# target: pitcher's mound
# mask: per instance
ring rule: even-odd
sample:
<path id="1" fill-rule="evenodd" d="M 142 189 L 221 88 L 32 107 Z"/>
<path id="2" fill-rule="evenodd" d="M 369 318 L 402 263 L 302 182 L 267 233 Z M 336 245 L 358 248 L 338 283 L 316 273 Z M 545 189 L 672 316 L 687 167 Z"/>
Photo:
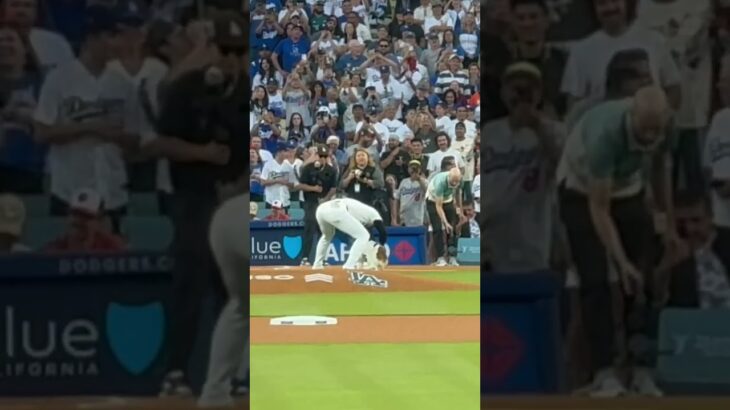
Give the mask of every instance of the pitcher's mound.
<path id="1" fill-rule="evenodd" d="M 346 271 L 339 267 L 328 267 L 316 270 L 310 268 L 294 267 L 258 267 L 251 269 L 250 277 L 251 293 L 256 294 L 272 294 L 352 292 L 435 291 L 479 290 L 479 285 L 458 283 L 422 278 L 412 275 L 400 273 L 401 269 L 395 268 L 387 268 L 381 271 L 358 270 L 352 271 Z"/>

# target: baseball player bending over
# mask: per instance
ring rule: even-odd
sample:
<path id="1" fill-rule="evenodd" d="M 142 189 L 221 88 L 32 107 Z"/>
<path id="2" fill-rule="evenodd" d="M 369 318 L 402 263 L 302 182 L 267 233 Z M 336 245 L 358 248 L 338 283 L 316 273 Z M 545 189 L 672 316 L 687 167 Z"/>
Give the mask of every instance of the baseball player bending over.
<path id="1" fill-rule="evenodd" d="M 387 234 L 382 218 L 376 209 L 359 201 L 349 198 L 342 198 L 328 201 L 319 205 L 316 211 L 316 218 L 322 234 L 317 245 L 313 269 L 319 269 L 323 267 L 328 248 L 338 229 L 354 239 L 347 261 L 342 268 L 350 270 L 356 269 L 359 261 L 364 257 L 367 261 L 366 266 L 372 269 L 378 269 L 387 266 L 387 255 L 384 245 L 387 240 Z M 371 243 L 369 228 L 374 226 L 378 230 L 379 244 Z"/>
<path id="2" fill-rule="evenodd" d="M 250 196 L 246 193 L 234 197 L 225 202 L 216 212 L 211 223 L 209 240 L 214 257 L 220 269 L 228 295 L 228 301 L 220 315 L 214 331 L 206 381 L 201 397 L 198 403 L 199 407 L 216 407 L 233 406 L 234 402 L 231 393 L 231 383 L 244 359 L 244 352 L 249 332 L 249 299 L 249 280 L 244 277 L 248 264 L 247 251 L 250 247 L 249 240 L 248 208 Z"/>

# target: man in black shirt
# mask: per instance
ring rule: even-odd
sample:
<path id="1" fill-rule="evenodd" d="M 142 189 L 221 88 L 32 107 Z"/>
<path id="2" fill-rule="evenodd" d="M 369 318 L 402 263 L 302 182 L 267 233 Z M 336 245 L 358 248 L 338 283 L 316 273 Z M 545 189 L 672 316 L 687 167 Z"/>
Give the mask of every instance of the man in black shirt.
<path id="1" fill-rule="evenodd" d="M 402 149 L 398 134 L 391 134 L 386 147 L 387 151 L 381 155 L 381 167 L 383 168 L 385 176 L 392 175 L 396 178 L 396 186 L 398 186 L 403 179 L 408 177 L 408 164 L 410 160 L 410 156 L 403 147 Z"/>
<path id="2" fill-rule="evenodd" d="M 300 169 L 299 184 L 296 188 L 304 192 L 304 201 L 303 208 L 305 213 L 304 222 L 304 237 L 302 253 L 303 257 L 301 266 L 310 266 L 309 258 L 313 244 L 319 239 L 311 241 L 312 237 L 321 235 L 316 217 L 316 210 L 319 204 L 333 198 L 336 193 L 337 179 L 337 171 L 334 166 L 336 159 L 330 152 L 326 145 L 318 145 L 316 154 L 308 158 Z"/>
<path id="3" fill-rule="evenodd" d="M 220 51 L 220 58 L 212 65 L 185 75 L 171 85 L 162 104 L 158 127 L 161 149 L 171 162 L 171 176 L 174 192 L 170 213 L 176 228 L 173 253 L 176 260 L 174 276 L 172 314 L 168 338 L 170 344 L 166 375 L 162 388 L 162 396 L 190 395 L 190 389 L 185 373 L 198 331 L 198 324 L 203 299 L 213 278 L 214 268 L 210 249 L 207 243 L 209 225 L 222 191 L 229 191 L 232 182 L 243 184 L 248 167 L 249 156 L 246 152 L 248 129 L 248 83 L 242 61 L 246 42 L 246 24 L 237 14 L 216 16 L 212 41 Z"/>

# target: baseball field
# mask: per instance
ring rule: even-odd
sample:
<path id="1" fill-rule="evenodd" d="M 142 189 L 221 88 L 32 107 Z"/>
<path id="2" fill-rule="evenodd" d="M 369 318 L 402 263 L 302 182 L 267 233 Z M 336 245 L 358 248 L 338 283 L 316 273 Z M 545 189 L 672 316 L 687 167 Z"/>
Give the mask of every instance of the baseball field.
<path id="1" fill-rule="evenodd" d="M 297 267 L 257 267 L 251 269 L 251 382 L 251 407 L 259 410 L 275 410 L 293 408 L 300 410 L 407 410 L 475 409 L 479 407 L 480 368 L 479 363 L 479 268 L 439 268 L 422 267 L 389 267 L 383 271 L 347 272 L 336 266 L 315 271 Z M 280 319 L 293 316 L 316 316 L 306 319 L 307 325 L 295 325 L 301 318 Z"/>

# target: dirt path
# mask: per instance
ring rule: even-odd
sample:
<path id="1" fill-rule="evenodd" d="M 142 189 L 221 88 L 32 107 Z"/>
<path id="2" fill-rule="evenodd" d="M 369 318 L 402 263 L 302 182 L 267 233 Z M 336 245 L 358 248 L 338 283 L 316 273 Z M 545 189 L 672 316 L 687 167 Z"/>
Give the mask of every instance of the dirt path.
<path id="1" fill-rule="evenodd" d="M 292 267 L 252 267 L 250 272 L 251 294 L 291 294 L 314 293 L 378 292 L 411 291 L 442 291 L 479 290 L 479 285 L 458 283 L 417 277 L 406 273 L 442 271 L 447 272 L 456 272 L 468 270 L 464 268 L 404 267 L 389 267 L 382 271 L 346 271 L 338 267 L 329 267 L 322 269 L 314 270 L 310 268 Z"/>
<path id="2" fill-rule="evenodd" d="M 251 340 L 253 344 L 291 344 L 354 343 L 400 343 L 453 342 L 480 342 L 480 317 L 476 316 L 378 316 L 348 317 L 338 318 L 338 325 L 316 326 L 271 326 L 268 318 L 251 318 Z"/>

